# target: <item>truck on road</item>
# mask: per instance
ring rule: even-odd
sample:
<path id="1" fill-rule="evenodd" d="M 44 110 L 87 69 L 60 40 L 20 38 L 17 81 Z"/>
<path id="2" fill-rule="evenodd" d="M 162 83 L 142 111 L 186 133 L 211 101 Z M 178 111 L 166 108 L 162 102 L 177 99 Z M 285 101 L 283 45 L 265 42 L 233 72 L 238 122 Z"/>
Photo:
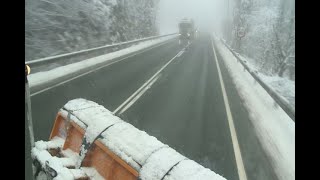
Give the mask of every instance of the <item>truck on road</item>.
<path id="1" fill-rule="evenodd" d="M 191 19 L 183 18 L 179 23 L 179 33 L 180 35 L 179 40 L 179 44 L 189 44 L 195 38 L 196 34 L 196 30 L 194 25 L 194 21 Z"/>

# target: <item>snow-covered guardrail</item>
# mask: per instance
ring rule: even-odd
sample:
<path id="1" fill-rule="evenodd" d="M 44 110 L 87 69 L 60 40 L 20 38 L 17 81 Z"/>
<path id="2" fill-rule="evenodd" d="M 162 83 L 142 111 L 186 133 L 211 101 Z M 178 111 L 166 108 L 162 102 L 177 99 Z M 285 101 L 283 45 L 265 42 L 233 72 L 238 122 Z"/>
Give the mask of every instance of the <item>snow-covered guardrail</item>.
<path id="1" fill-rule="evenodd" d="M 268 85 L 260 78 L 257 71 L 250 69 L 250 68 L 246 63 L 248 62 L 244 60 L 227 44 L 226 43 L 223 39 L 220 39 L 221 41 L 230 51 L 243 66 L 252 76 L 267 92 L 275 101 L 288 115 L 289 117 L 295 121 L 295 111 L 285 99 L 279 95 Z"/>
<path id="2" fill-rule="evenodd" d="M 48 66 L 45 66 L 51 63 L 54 64 L 61 63 L 63 63 L 56 66 L 58 66 L 68 64 L 68 62 L 75 62 L 100 55 L 107 53 L 106 50 L 109 50 L 113 48 L 118 48 L 122 46 L 126 46 L 133 45 L 133 44 L 145 41 L 159 38 L 177 34 L 178 33 L 173 33 L 164 35 L 157 36 L 153 36 L 135 40 L 108 45 L 87 49 L 69 53 L 62 54 L 34 60 L 26 61 L 25 63 L 32 67 L 33 71 L 32 73 L 37 72 L 41 69 L 43 69 L 43 67 L 48 68 Z M 40 68 L 39 69 L 40 66 L 44 66 Z"/>

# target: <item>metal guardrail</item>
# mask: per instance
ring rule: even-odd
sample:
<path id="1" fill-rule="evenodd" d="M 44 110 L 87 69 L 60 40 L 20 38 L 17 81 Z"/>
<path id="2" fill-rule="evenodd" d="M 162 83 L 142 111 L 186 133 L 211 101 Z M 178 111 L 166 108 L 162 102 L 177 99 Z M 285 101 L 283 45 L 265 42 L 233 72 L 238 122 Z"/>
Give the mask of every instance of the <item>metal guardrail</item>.
<path id="1" fill-rule="evenodd" d="M 56 67 L 59 62 L 64 64 L 60 64 L 58 65 L 63 65 L 74 62 L 79 61 L 101 55 L 107 53 L 109 53 L 105 51 L 110 49 L 117 48 L 118 48 L 122 46 L 132 45 L 133 44 L 149 40 L 155 39 L 172 35 L 179 34 L 177 33 L 173 33 L 164 35 L 157 36 L 153 36 L 145 38 L 130 41 L 118 43 L 116 44 L 106 45 L 98 47 L 87 49 L 69 53 L 62 54 L 34 60 L 26 61 L 25 63 L 33 67 L 33 73 L 39 71 L 40 67 L 49 67 L 45 65 L 52 64 L 56 64 Z M 36 66 L 36 71 L 35 69 Z"/>
<path id="2" fill-rule="evenodd" d="M 66 70 L 65 72 L 56 74 L 53 76 L 50 75 L 49 77 L 45 76 L 41 76 L 41 78 L 36 78 L 35 82 L 34 80 L 33 82 L 31 78 L 30 89 L 31 95 L 37 92 L 39 92 L 47 88 L 60 83 L 74 78 L 78 76 L 81 76 L 89 72 L 89 73 L 97 69 L 121 60 L 150 50 L 154 48 L 155 47 L 161 46 L 173 41 L 180 36 L 174 34 L 171 38 L 171 36 L 156 43 L 152 43 L 150 46 L 136 49 L 131 51 L 128 51 L 122 54 L 118 54 L 118 55 L 111 58 L 112 59 L 109 58 L 104 61 L 96 61 L 93 59 L 86 61 L 87 60 L 82 60 L 86 62 L 87 66 L 83 66 L 79 67 L 76 63 L 73 69 Z M 47 66 L 51 66 L 55 64 L 53 63 L 48 63 L 44 65 Z M 31 72 L 35 73 L 35 67 L 32 67 L 31 66 L 32 71 Z M 65 61 L 69 61 L 70 57 L 65 59 Z M 87 56 L 83 55 L 82 58 Z M 40 66 L 36 67 L 37 68 L 39 69 Z M 41 69 L 41 71 L 46 71 L 42 69 Z M 60 63 L 62 63 L 61 60 Z"/>
<path id="3" fill-rule="evenodd" d="M 228 46 L 224 40 L 220 39 L 220 40 L 230 51 L 244 67 L 253 77 L 267 92 L 274 100 L 288 115 L 294 122 L 295 120 L 295 111 L 291 105 L 282 97 L 277 94 L 272 88 L 262 81 L 260 77 L 258 75 L 258 71 L 254 71 L 250 69 L 245 60 L 242 60 L 236 52 Z"/>

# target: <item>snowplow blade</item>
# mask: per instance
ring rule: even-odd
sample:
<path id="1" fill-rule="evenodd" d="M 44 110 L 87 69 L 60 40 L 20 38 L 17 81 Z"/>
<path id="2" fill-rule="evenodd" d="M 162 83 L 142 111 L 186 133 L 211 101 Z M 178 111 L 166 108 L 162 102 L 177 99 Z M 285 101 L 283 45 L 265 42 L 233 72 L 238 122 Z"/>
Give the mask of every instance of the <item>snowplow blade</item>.
<path id="1" fill-rule="evenodd" d="M 155 138 L 116 117 L 108 110 L 94 102 L 83 99 L 75 99 L 67 103 L 57 114 L 53 128 L 48 141 L 37 141 L 31 152 L 34 163 L 36 165 L 38 172 L 44 172 L 47 177 L 55 179 L 106 179 L 111 180 L 130 179 L 144 179 L 148 180 L 165 179 L 224 179 L 223 177 L 187 158 L 177 152 L 167 145 L 162 143 Z"/>

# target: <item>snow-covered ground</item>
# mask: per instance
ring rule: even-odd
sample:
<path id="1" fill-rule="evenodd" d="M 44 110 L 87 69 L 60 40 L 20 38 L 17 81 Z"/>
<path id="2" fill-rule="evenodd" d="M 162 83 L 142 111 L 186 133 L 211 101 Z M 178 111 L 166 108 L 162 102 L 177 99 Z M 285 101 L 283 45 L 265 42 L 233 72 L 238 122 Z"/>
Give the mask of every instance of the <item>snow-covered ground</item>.
<path id="1" fill-rule="evenodd" d="M 224 63 L 233 80 L 238 92 L 244 103 L 249 113 L 250 118 L 255 129 L 257 135 L 271 162 L 278 177 L 282 180 L 295 179 L 295 123 L 281 108 L 274 106 L 274 100 L 263 88 L 259 83 L 255 83 L 254 79 L 247 71 L 243 71 L 243 67 L 229 50 L 215 37 L 215 47 L 222 58 L 220 61 Z"/>
<path id="2" fill-rule="evenodd" d="M 169 36 L 163 37 L 160 38 L 146 41 L 121 50 L 106 54 L 75 63 L 59 67 L 48 71 L 35 73 L 29 75 L 29 82 L 30 88 L 54 81 L 59 80 L 63 81 L 65 77 L 70 76 L 78 72 L 83 71 L 84 71 L 89 68 L 98 64 L 104 63 L 113 59 L 121 57 L 134 52 L 137 52 L 152 46 L 163 43 L 178 36 L 179 35 L 173 35 Z"/>

